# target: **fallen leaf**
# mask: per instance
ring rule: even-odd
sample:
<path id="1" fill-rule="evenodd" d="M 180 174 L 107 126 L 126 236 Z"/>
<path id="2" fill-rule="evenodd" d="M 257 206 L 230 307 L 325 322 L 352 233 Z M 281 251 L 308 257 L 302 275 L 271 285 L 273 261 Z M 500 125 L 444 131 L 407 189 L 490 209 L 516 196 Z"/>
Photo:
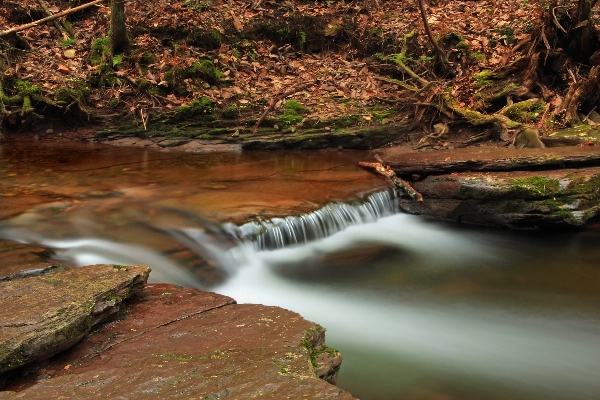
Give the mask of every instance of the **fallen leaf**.
<path id="1" fill-rule="evenodd" d="M 57 68 L 60 72 L 65 73 L 67 74 L 71 72 L 71 71 L 68 66 L 67 66 L 63 64 L 58 64 Z"/>

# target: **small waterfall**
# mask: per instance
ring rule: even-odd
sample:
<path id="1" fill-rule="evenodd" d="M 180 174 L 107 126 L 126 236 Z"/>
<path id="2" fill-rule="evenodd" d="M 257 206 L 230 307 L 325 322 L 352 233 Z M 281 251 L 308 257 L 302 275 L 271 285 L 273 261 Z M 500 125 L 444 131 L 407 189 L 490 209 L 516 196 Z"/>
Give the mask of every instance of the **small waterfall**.
<path id="1" fill-rule="evenodd" d="M 243 241 L 249 241 L 253 243 L 256 250 L 269 250 L 292 246 L 316 240 L 323 239 L 343 230 L 350 226 L 376 221 L 380 218 L 397 213 L 399 209 L 395 191 L 392 189 L 372 194 L 361 200 L 348 203 L 342 202 L 330 203 L 318 210 L 297 216 L 291 216 L 284 218 L 275 218 L 265 221 L 255 221 L 247 223 L 239 227 L 226 225 L 225 229 Z"/>

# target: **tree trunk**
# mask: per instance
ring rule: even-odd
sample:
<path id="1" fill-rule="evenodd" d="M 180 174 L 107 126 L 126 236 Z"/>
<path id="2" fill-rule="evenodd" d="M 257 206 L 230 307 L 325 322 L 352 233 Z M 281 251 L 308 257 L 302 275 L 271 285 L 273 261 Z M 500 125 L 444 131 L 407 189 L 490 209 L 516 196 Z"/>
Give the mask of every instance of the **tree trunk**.
<path id="1" fill-rule="evenodd" d="M 570 54 L 578 56 L 577 58 L 586 63 L 594 52 L 597 44 L 594 29 L 594 25 L 592 13 L 592 8 L 595 4 L 597 0 L 578 0 L 577 5 L 573 11 L 572 24 L 569 34 L 570 38 L 569 49 Z"/>
<path id="2" fill-rule="evenodd" d="M 111 53 L 114 55 L 122 52 L 127 48 L 128 44 L 125 22 L 125 5 L 124 7 L 125 0 L 111 0 L 110 7 L 110 41 Z"/>

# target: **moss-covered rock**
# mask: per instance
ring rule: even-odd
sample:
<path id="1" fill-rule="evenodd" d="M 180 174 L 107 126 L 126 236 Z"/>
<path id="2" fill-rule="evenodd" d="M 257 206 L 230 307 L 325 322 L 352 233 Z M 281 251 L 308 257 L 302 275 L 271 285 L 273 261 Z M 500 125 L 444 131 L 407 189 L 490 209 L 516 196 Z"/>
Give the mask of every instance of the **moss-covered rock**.
<path id="1" fill-rule="evenodd" d="M 423 204 L 408 200 L 401 200 L 401 206 L 408 212 L 461 222 L 524 229 L 532 229 L 569 227 L 574 228 L 582 226 L 589 220 L 600 213 L 600 168 L 596 167 L 583 170 L 561 170 L 534 172 L 521 171 L 484 173 L 461 173 L 450 175 L 432 176 L 414 184 L 414 188 L 424 196 L 425 200 Z"/>
<path id="2" fill-rule="evenodd" d="M 75 344 L 94 326 L 116 312 L 122 301 L 138 291 L 144 286 L 150 271 L 149 267 L 137 266 L 119 268 L 109 265 L 100 265 L 77 269 L 67 269 L 51 273 L 0 282 L 0 306 L 3 311 L 0 317 L 0 374 L 22 366 L 28 363 L 49 357 Z"/>

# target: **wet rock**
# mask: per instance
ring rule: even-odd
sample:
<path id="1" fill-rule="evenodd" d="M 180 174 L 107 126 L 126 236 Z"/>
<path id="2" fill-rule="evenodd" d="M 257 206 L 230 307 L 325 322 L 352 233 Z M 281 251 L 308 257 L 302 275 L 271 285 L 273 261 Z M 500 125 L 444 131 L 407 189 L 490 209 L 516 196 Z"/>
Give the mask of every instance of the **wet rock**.
<path id="1" fill-rule="evenodd" d="M 0 281 L 4 281 L 14 279 L 28 275 L 39 274 L 52 268 L 56 268 L 57 262 L 51 259 L 51 255 L 46 249 L 39 247 L 31 246 L 6 240 L 0 239 Z"/>
<path id="2" fill-rule="evenodd" d="M 99 265 L 80 269 L 66 269 L 51 273 L 0 282 L 0 308 L 2 312 L 0 319 L 0 374 L 39 360 L 47 358 L 72 346 L 87 334 L 93 326 L 105 320 L 119 309 L 122 300 L 134 294 L 142 288 L 148 278 L 149 268 L 140 266 L 120 267 L 109 265 Z"/>
<path id="3" fill-rule="evenodd" d="M 427 177 L 426 179 L 414 183 L 414 188 L 422 194 L 425 200 L 422 204 L 405 198 L 400 201 L 401 208 L 410 213 L 459 222 L 523 229 L 529 229 L 563 227 L 576 227 L 584 225 L 587 221 L 600 213 L 600 167 L 584 169 L 542 171 L 536 172 L 524 171 L 476 173 L 472 172 Z"/>
<path id="4" fill-rule="evenodd" d="M 324 330 L 295 313 L 276 307 L 243 304 L 239 305 L 229 297 L 169 285 L 150 285 L 125 308 L 123 318 L 103 325 L 71 351 L 53 358 L 49 363 L 35 371 L 31 378 L 15 382 L 7 389 L 15 392 L 5 392 L 5 398 L 48 398 L 58 394 L 71 398 L 135 398 L 145 396 L 156 398 L 287 398 L 330 398 L 353 399 L 350 394 L 318 378 L 316 374 L 328 379 L 334 379 L 341 360 L 339 353 L 324 346 Z"/>
<path id="5" fill-rule="evenodd" d="M 387 126 L 382 128 L 335 130 L 329 128 L 298 131 L 293 135 L 276 138 L 272 136 L 256 137 L 246 140 L 242 145 L 242 150 L 307 150 L 326 149 L 342 147 L 346 149 L 369 149 L 381 147 L 397 138 L 398 132 L 402 129 L 398 127 Z"/>
<path id="6" fill-rule="evenodd" d="M 159 146 L 164 148 L 169 147 L 175 147 L 187 144 L 192 140 L 188 138 L 174 138 L 172 139 L 166 139 L 161 141 L 157 143 Z"/>

